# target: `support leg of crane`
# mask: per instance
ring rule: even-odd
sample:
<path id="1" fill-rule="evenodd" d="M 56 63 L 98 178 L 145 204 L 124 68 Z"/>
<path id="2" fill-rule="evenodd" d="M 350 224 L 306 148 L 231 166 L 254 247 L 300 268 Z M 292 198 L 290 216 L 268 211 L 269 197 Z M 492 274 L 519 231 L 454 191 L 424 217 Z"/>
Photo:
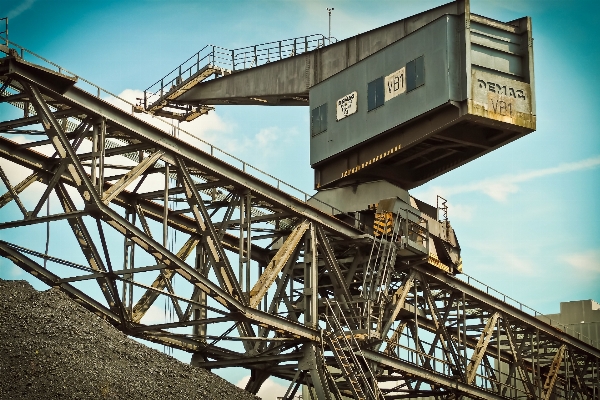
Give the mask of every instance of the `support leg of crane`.
<path id="1" fill-rule="evenodd" d="M 425 298 L 430 310 L 430 314 L 436 330 L 437 334 L 441 336 L 441 344 L 448 360 L 452 360 L 454 368 L 453 372 L 459 377 L 461 381 L 465 382 L 465 373 L 459 355 L 459 351 L 454 340 L 447 330 L 445 324 L 445 322 L 437 306 L 426 277 L 421 274 L 421 280 Z"/>
<path id="2" fill-rule="evenodd" d="M 318 325 L 318 268 L 316 234 L 314 222 L 310 224 L 310 229 L 305 241 L 304 262 L 305 263 L 304 274 L 305 289 L 304 292 L 304 324 L 315 329 Z"/>
<path id="3" fill-rule="evenodd" d="M 296 248 L 309 227 L 309 223 L 305 221 L 295 227 L 277 252 L 273 257 L 256 283 L 250 292 L 250 307 L 257 307 L 278 275 L 286 265 L 288 261 L 296 252 Z"/>
<path id="4" fill-rule="evenodd" d="M 393 301 L 389 304 L 392 309 L 388 315 L 386 324 L 383 328 L 381 333 L 382 337 L 386 337 L 388 332 L 400 311 L 403 307 L 409 292 L 413 285 L 416 275 L 416 271 L 412 270 L 405 279 L 403 283 L 393 296 Z"/>

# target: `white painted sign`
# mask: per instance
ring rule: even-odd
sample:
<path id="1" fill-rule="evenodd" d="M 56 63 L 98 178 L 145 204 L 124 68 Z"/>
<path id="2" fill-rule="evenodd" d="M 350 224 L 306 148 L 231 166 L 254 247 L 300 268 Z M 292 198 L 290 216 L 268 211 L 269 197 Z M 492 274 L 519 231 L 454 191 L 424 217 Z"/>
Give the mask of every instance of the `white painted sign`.
<path id="1" fill-rule="evenodd" d="M 336 113 L 338 121 L 348 116 L 357 112 L 357 92 L 355 91 L 337 100 L 336 105 Z"/>
<path id="2" fill-rule="evenodd" d="M 385 94 L 384 99 L 386 103 L 389 100 L 406 91 L 405 66 L 389 75 L 386 76 L 384 80 L 385 90 Z"/>

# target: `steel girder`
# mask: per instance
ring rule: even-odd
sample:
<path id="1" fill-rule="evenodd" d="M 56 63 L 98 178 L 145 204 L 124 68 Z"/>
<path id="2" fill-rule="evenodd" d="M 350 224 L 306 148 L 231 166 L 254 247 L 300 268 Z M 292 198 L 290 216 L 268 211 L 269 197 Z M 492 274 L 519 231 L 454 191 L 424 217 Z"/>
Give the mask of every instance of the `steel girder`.
<path id="1" fill-rule="evenodd" d="M 0 254 L 50 286 L 56 287 L 127 334 L 194 353 L 194 364 L 208 369 L 241 366 L 252 370 L 248 390 L 256 393 L 265 379 L 272 375 L 292 381 L 287 395 L 295 394 L 302 383 L 315 388 L 319 399 L 353 395 L 352 387 L 339 372 L 329 341 L 321 335 L 330 300 L 344 313 L 343 330 L 357 342 L 354 368 L 367 374 L 365 382 L 384 383 L 376 393 L 384 393 L 386 398 L 422 397 L 520 398 L 599 398 L 599 350 L 449 275 L 435 273 L 415 259 L 398 257 L 388 288 L 377 305 L 360 297 L 373 240 L 357 229 L 294 198 L 75 87 L 72 80 L 11 58 L 0 60 L 0 77 L 4 99 L 28 110 L 22 119 L 0 122 L 0 133 L 17 127 L 42 126 L 41 140 L 18 143 L 0 136 L 0 156 L 31 171 L 22 182 L 11 182 L 5 170 L 0 173 L 7 192 L 0 197 L 0 208 L 16 204 L 14 220 L 0 222 L 0 232 L 28 229 L 40 224 L 64 224 L 81 256 L 74 256 L 73 247 L 65 246 L 63 254 L 46 254 L 34 240 L 26 245 L 0 241 Z M 161 298 L 173 311 L 173 317 L 153 322 L 148 314 Z M 40 181 L 44 187 L 30 207 L 23 197 Z M 43 206 L 54 195 L 59 201 L 61 212 L 42 212 Z M 232 268 L 237 257 L 239 272 Z M 50 145 L 51 151 L 36 151 Z M 124 245 L 114 245 L 117 237 Z"/>

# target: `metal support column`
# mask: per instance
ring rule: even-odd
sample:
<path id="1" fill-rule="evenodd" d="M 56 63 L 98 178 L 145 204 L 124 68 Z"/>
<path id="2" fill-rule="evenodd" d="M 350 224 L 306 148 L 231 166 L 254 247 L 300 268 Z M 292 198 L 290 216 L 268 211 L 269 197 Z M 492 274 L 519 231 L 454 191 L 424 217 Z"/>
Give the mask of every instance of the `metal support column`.
<path id="1" fill-rule="evenodd" d="M 169 195 L 169 187 L 170 181 L 169 175 L 170 171 L 169 170 L 169 164 L 165 161 L 165 169 L 164 192 L 164 196 L 163 223 L 163 246 L 167 249 L 168 241 L 168 219 L 169 207 L 168 203 Z"/>
<path id="2" fill-rule="evenodd" d="M 250 268 L 251 262 L 251 200 L 252 196 L 248 191 L 240 196 L 239 205 L 240 216 L 239 231 L 239 274 L 238 278 L 240 287 L 246 296 L 248 296 L 251 284 Z"/>
<path id="3" fill-rule="evenodd" d="M 306 326 L 313 328 L 318 328 L 318 295 L 317 291 L 318 287 L 318 269 L 316 231 L 314 223 L 311 223 L 305 242 L 304 261 L 305 265 L 304 272 L 304 322 Z"/>

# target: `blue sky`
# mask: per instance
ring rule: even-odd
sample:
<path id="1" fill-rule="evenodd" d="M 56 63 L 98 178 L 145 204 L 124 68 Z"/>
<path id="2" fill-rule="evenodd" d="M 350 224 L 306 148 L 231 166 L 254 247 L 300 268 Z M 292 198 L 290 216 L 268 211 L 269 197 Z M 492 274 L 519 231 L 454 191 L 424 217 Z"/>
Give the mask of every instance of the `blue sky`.
<path id="1" fill-rule="evenodd" d="M 533 23 L 537 108 L 537 131 L 496 151 L 444 175 L 411 192 L 415 196 L 435 204 L 436 193 L 449 199 L 449 215 L 462 247 L 464 272 L 544 313 L 557 312 L 561 300 L 600 299 L 600 112 L 598 65 L 600 61 L 600 30 L 597 23 L 600 7 L 596 1 L 518 1 L 472 0 L 472 12 L 504 21 L 531 15 Z M 0 16 L 10 16 L 10 39 L 114 93 L 134 96 L 208 43 L 233 48 L 327 31 L 327 7 L 333 7 L 332 36 L 342 39 L 445 3 L 433 0 L 375 1 L 151 1 L 0 0 Z M 254 165 L 308 192 L 313 181 L 308 152 L 309 129 L 308 108 L 299 107 L 281 108 L 224 106 L 184 127 Z M 11 268 L 5 260 L 0 260 L 0 277 L 24 279 L 26 275 Z M 12 112 L 2 108 L 0 118 L 8 118 Z M 0 214 L 3 222 L 9 219 L 5 212 Z M 11 233 L 0 230 L 0 239 Z"/>

